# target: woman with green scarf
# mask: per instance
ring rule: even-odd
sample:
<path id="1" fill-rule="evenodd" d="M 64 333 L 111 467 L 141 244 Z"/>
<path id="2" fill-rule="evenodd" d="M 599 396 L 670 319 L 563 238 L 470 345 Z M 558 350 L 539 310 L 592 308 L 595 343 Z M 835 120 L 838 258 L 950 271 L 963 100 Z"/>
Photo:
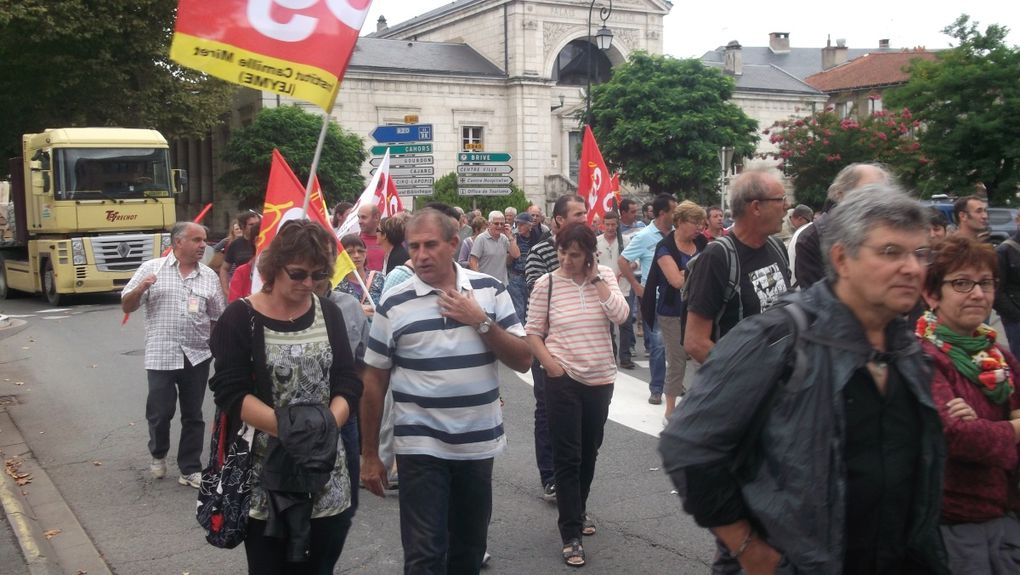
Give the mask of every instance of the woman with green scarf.
<path id="1" fill-rule="evenodd" d="M 945 472 L 941 530 L 950 558 L 950 568 L 954 574 L 1020 574 L 1020 493 L 1017 485 L 1020 435 L 1020 399 L 1015 388 L 1020 365 L 1005 347 L 996 344 L 996 332 L 984 322 L 991 312 L 999 273 L 996 255 L 991 246 L 960 236 L 952 236 L 934 245 L 934 255 L 925 284 L 925 299 L 930 309 L 918 320 L 916 332 L 926 353 L 933 359 L 935 371 L 931 390 L 943 422 L 948 455 Z"/>

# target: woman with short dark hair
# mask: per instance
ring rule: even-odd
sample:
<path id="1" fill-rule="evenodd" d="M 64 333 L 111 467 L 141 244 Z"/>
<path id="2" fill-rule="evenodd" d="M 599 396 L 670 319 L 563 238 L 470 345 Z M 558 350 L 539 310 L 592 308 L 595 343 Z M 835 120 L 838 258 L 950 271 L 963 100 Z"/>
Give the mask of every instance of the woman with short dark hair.
<path id="1" fill-rule="evenodd" d="M 385 256 L 383 273 L 387 274 L 398 266 L 405 264 L 410 258 L 409 254 L 404 245 L 405 235 L 405 218 L 401 216 L 391 216 L 381 221 L 378 237 L 379 244 L 383 247 Z"/>
<path id="2" fill-rule="evenodd" d="M 263 281 L 261 292 L 231 303 L 215 325 L 211 340 L 216 372 L 210 383 L 217 406 L 229 416 L 231 434 L 237 431 L 242 421 L 258 430 L 253 440 L 252 488 L 248 528 L 245 545 L 249 574 L 331 573 L 341 553 L 351 523 L 353 487 L 342 440 L 328 428 L 317 427 L 325 441 L 314 441 L 319 435 L 308 435 L 307 447 L 319 461 L 334 461 L 331 471 L 320 473 L 315 491 L 309 491 L 299 511 L 293 513 L 279 503 L 299 494 L 272 487 L 281 474 L 272 472 L 278 457 L 290 457 L 291 410 L 309 408 L 340 429 L 357 410 L 362 390 L 342 316 L 335 305 L 314 294 L 317 283 L 331 277 L 336 256 L 336 241 L 322 225 L 305 220 L 286 221 L 262 254 L 257 267 Z M 285 537 L 266 535 L 280 529 Z M 295 551 L 306 560 L 295 563 Z M 284 471 L 294 471 L 296 462 Z M 279 516 L 287 513 L 286 523 Z"/>
<path id="3" fill-rule="evenodd" d="M 533 354 L 545 372 L 547 408 L 559 515 L 558 524 L 562 542 L 562 555 L 566 565 L 580 567 L 586 562 L 581 536 L 595 534 L 595 525 L 585 510 L 612 395 L 616 372 L 610 329 L 610 323 L 620 324 L 628 318 L 629 306 L 620 291 L 613 270 L 596 263 L 596 235 L 584 222 L 566 224 L 558 232 L 555 241 L 560 268 L 537 279 L 531 294 L 526 334 Z"/>
<path id="4" fill-rule="evenodd" d="M 936 244 L 925 283 L 924 297 L 930 308 L 917 323 L 917 333 L 923 349 L 934 361 L 932 396 L 942 420 L 948 457 L 945 465 L 941 531 L 949 556 L 949 565 L 953 574 L 1020 574 L 1020 491 L 1017 483 L 1020 458 L 1020 397 L 1015 386 L 1020 365 L 1008 350 L 996 343 L 996 332 L 984 322 L 991 313 L 999 271 L 996 254 L 989 245 L 955 234 Z"/>

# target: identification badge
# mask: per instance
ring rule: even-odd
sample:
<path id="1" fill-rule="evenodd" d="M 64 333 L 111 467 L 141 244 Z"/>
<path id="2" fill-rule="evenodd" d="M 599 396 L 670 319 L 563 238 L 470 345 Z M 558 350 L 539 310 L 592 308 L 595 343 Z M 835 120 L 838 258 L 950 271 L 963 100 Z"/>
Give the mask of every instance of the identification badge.
<path id="1" fill-rule="evenodd" d="M 188 313 L 195 314 L 199 313 L 199 298 L 193 295 L 188 297 Z"/>

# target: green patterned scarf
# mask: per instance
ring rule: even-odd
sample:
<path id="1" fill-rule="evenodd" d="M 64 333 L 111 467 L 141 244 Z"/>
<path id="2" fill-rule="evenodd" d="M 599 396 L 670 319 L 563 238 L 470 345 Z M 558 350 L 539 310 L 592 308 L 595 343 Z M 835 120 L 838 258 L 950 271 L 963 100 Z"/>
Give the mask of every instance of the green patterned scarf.
<path id="1" fill-rule="evenodd" d="M 982 324 L 970 335 L 961 335 L 951 330 L 940 322 L 935 314 L 929 310 L 917 321 L 916 335 L 929 341 L 948 356 L 957 370 L 980 389 L 990 400 L 997 404 L 1005 404 L 1013 392 L 1014 386 L 1011 371 L 1001 351 L 995 346 L 996 332 L 986 324 Z"/>

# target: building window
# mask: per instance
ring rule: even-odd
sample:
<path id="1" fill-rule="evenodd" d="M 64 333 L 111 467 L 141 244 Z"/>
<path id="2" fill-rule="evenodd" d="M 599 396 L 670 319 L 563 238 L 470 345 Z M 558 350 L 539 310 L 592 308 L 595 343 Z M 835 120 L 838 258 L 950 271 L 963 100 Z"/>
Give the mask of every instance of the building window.
<path id="1" fill-rule="evenodd" d="M 589 75 L 589 57 L 590 63 L 591 84 L 598 84 L 608 81 L 611 76 L 611 63 L 606 54 L 584 38 L 575 40 L 566 45 L 559 53 L 552 71 L 552 79 L 559 85 L 586 86 Z"/>
<path id="2" fill-rule="evenodd" d="M 569 170 L 569 178 L 576 182 L 579 176 L 580 152 L 581 154 L 582 134 L 578 131 L 571 131 L 568 136 L 569 158 L 568 162 Z"/>
<path id="3" fill-rule="evenodd" d="M 479 126 L 464 126 L 462 129 L 462 143 L 461 150 L 467 152 L 480 151 L 484 151 L 483 127 Z"/>
<path id="4" fill-rule="evenodd" d="M 873 115 L 884 110 L 883 105 L 881 98 L 877 96 L 869 96 L 869 113 Z"/>

